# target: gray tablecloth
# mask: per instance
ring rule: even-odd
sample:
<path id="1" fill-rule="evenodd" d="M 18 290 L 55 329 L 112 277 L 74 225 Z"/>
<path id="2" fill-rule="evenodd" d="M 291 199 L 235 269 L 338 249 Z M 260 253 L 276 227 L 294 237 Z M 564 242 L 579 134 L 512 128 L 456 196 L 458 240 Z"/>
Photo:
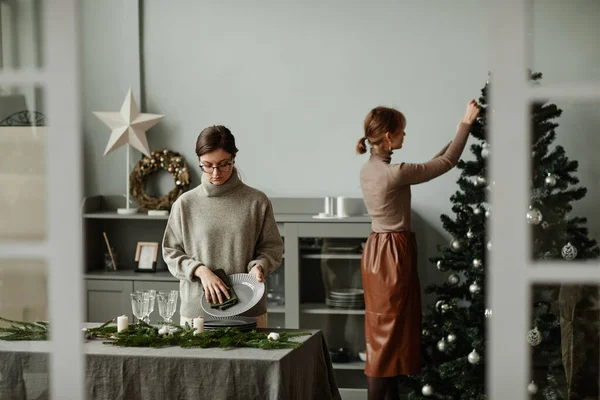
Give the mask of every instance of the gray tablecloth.
<path id="1" fill-rule="evenodd" d="M 125 400 L 218 399 L 275 399 L 279 400 L 308 399 L 341 399 L 322 332 L 313 330 L 304 330 L 312 335 L 296 339 L 305 342 L 296 350 L 267 350 L 243 348 L 223 349 L 185 349 L 177 347 L 169 347 L 160 349 L 138 348 L 125 348 L 107 345 L 95 340 L 85 342 L 84 349 L 86 356 L 86 387 L 88 399 Z M 48 342 L 12 342 L 0 341 L 0 399 L 48 399 Z"/>

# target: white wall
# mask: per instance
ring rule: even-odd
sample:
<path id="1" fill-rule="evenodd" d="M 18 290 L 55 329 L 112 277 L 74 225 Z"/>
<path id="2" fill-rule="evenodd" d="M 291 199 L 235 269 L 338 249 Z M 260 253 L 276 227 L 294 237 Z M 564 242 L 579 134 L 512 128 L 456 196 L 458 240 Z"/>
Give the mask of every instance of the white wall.
<path id="1" fill-rule="evenodd" d="M 355 142 L 362 134 L 362 120 L 370 108 L 380 104 L 398 107 L 408 116 L 406 147 L 394 155 L 394 161 L 421 161 L 427 159 L 452 137 L 467 100 L 478 96 L 487 76 L 487 3 L 476 0 L 446 2 L 435 0 L 401 2 L 380 0 L 367 3 L 338 0 L 320 1 L 179 1 L 147 0 L 143 2 L 143 87 L 146 111 L 166 114 L 166 118 L 148 132 L 151 149 L 171 149 L 180 152 L 195 166 L 194 142 L 201 129 L 212 124 L 223 124 L 233 129 L 240 151 L 238 161 L 246 182 L 273 197 L 320 197 L 328 195 L 360 196 L 358 170 L 367 157 L 354 155 Z M 130 82 L 140 77 L 124 57 L 136 43 L 121 14 L 123 5 L 120 1 L 84 2 L 84 113 L 86 141 L 86 195 L 124 193 L 124 149 L 101 157 L 108 138 L 108 130 L 90 111 L 119 110 Z M 569 78 L 599 78 L 600 52 L 592 39 L 600 35 L 598 3 L 591 0 L 564 1 L 535 1 L 532 37 L 534 44 L 533 68 L 543 72 L 547 81 L 557 82 Z M 598 140 L 595 130 L 599 125 L 597 106 L 560 103 L 565 114 L 560 120 L 559 143 L 566 147 L 569 157 L 579 160 L 581 183 L 589 188 L 588 197 L 575 207 L 577 212 L 588 217 L 593 236 L 600 237 L 600 220 L 592 207 L 599 196 L 597 162 L 593 158 Z M 413 208 L 425 224 L 440 230 L 439 214 L 451 212 L 449 197 L 456 189 L 457 169 L 433 183 L 414 188 Z M 192 175 L 197 185 L 199 174 Z"/>
<path id="2" fill-rule="evenodd" d="M 5 69 L 33 68 L 43 66 L 44 58 L 41 31 L 41 5 L 40 0 L 1 0 L 0 5 L 0 68 Z M 22 86 L 0 87 L 0 120 L 4 119 L 15 112 L 26 110 L 44 112 L 43 91 L 39 88 L 30 85 Z"/>
<path id="3" fill-rule="evenodd" d="M 558 0 L 533 0 L 533 20 L 530 32 L 532 41 L 532 68 L 544 73 L 544 83 L 562 83 L 577 80 L 600 80 L 600 47 L 597 42 L 600 35 L 600 2 L 593 0 L 562 1 Z M 564 112 L 558 121 L 556 144 L 564 146 L 568 157 L 579 162 L 578 176 L 581 185 L 587 187 L 588 193 L 585 198 L 573 204 L 574 208 L 573 214 L 587 218 L 591 236 L 600 241 L 600 213 L 597 206 L 600 196 L 600 161 L 597 154 L 600 147 L 600 101 L 585 102 L 581 101 L 571 101 L 549 99 L 560 107 Z"/>
<path id="4" fill-rule="evenodd" d="M 400 2 L 376 1 L 371 9 L 342 0 L 224 2 L 220 1 L 186 2 L 185 12 L 161 0 L 145 1 L 145 83 L 148 109 L 164 112 L 168 117 L 151 133 L 153 146 L 177 148 L 193 161 L 195 139 L 202 128 L 214 124 L 224 124 L 232 129 L 240 148 L 238 164 L 245 174 L 246 181 L 273 196 L 316 197 L 331 195 L 361 196 L 357 173 L 367 157 L 354 154 L 355 142 L 363 135 L 362 120 L 371 107 L 381 104 L 399 107 L 408 116 L 408 134 L 405 151 L 398 153 L 395 158 L 415 161 L 427 159 L 453 137 L 455 127 L 469 98 L 476 96 L 487 75 L 485 9 L 472 0 L 460 11 L 448 4 L 435 7 L 437 17 L 429 10 L 440 1 L 425 1 L 409 7 Z M 425 196 L 415 200 L 427 207 L 435 207 Z M 447 176 L 444 180 L 447 194 L 455 179 Z M 441 187 L 416 190 L 425 194 Z"/>
<path id="5" fill-rule="evenodd" d="M 140 69 L 138 24 L 137 20 L 139 16 L 136 1 L 108 0 L 97 1 L 87 0 L 82 2 L 81 12 L 82 54 L 82 80 L 83 94 L 82 115 L 84 139 L 84 157 L 85 173 L 84 191 L 85 195 L 104 194 L 124 194 L 127 174 L 125 167 L 126 159 L 126 151 L 124 147 L 103 157 L 104 151 L 110 135 L 110 129 L 91 113 L 97 111 L 119 111 L 130 86 L 139 103 L 140 93 Z"/>

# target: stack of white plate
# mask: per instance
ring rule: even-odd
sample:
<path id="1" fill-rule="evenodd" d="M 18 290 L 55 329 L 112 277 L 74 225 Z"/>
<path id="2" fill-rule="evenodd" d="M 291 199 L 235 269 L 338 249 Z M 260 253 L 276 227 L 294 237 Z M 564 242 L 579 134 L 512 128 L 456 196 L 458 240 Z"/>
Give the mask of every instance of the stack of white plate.
<path id="1" fill-rule="evenodd" d="M 237 328 L 242 331 L 249 331 L 256 328 L 256 318 L 251 317 L 239 316 L 226 318 L 218 319 L 205 320 L 204 325 L 205 330 L 209 331 L 210 330 L 220 329 L 229 327 L 233 328 Z"/>
<path id="2" fill-rule="evenodd" d="M 337 308 L 360 309 L 364 309 L 365 305 L 364 298 L 364 290 L 360 289 L 336 289 L 330 291 L 326 300 L 326 305 L 332 307 Z"/>

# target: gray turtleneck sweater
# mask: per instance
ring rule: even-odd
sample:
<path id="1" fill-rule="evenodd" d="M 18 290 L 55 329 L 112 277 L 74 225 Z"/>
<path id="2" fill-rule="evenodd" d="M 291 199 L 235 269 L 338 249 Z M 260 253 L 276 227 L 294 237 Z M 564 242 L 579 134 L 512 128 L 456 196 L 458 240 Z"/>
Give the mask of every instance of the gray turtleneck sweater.
<path id="1" fill-rule="evenodd" d="M 216 185 L 206 182 L 180 196 L 172 206 L 163 240 L 163 257 L 172 275 L 180 280 L 181 315 L 190 318 L 206 315 L 200 306 L 201 298 L 204 294 L 201 282 L 193 273 L 199 266 L 204 265 L 213 270 L 221 268 L 228 274 L 246 273 L 257 264 L 262 265 L 265 277 L 279 267 L 282 261 L 283 243 L 275 221 L 271 202 L 264 193 L 248 186 L 239 179 L 236 169 L 223 185 Z M 264 295 L 260 302 L 243 315 L 256 316 L 266 313 L 266 301 Z"/>

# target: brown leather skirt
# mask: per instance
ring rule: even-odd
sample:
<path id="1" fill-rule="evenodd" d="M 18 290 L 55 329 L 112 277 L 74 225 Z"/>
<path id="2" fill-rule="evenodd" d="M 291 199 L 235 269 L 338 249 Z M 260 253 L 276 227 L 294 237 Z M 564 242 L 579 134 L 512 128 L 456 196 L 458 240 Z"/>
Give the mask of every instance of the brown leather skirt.
<path id="1" fill-rule="evenodd" d="M 420 283 L 417 268 L 417 246 L 414 232 L 398 232 L 380 233 L 372 232 L 368 238 L 363 253 L 361 267 L 366 306 L 365 323 L 366 350 L 367 358 L 365 374 L 371 377 L 388 377 L 400 375 L 417 375 L 421 368 L 421 320 L 422 316 Z"/>

